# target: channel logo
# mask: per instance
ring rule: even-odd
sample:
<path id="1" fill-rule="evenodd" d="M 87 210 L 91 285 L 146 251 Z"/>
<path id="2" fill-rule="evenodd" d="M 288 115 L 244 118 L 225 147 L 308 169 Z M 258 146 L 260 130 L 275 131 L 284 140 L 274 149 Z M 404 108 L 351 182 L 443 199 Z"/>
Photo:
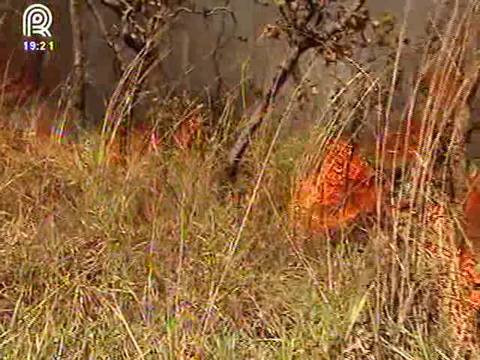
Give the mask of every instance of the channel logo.
<path id="1" fill-rule="evenodd" d="M 52 37 L 50 30 L 53 20 L 52 13 L 48 7 L 42 4 L 33 4 L 28 6 L 23 13 L 23 35 L 26 37 L 30 37 L 34 35 L 39 35 L 45 37 Z"/>

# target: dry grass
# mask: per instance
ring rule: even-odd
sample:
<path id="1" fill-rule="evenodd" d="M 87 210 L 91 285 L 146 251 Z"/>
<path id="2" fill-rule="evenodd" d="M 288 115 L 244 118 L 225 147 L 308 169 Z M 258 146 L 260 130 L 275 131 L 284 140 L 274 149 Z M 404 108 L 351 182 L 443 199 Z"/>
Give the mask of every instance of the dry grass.
<path id="1" fill-rule="evenodd" d="M 347 90 L 364 94 L 353 107 L 339 98 L 308 138 L 280 138 L 280 126 L 287 120 L 291 108 L 255 142 L 242 182 L 233 197 L 225 199 L 217 177 L 223 166 L 219 152 L 227 138 L 218 129 L 205 144 L 181 150 L 168 147 L 122 165 L 103 161 L 112 149 L 123 109 L 121 93 L 115 93 L 102 134 L 82 134 L 74 145 L 37 142 L 9 129 L 0 131 L 0 233 L 2 262 L 0 266 L 0 358 L 5 359 L 49 359 L 56 355 L 65 359 L 395 359 L 465 359 L 464 350 L 450 330 L 453 321 L 435 306 L 445 260 L 435 261 L 420 255 L 417 249 L 427 241 L 452 248 L 457 238 L 450 229 L 456 226 L 458 211 L 444 196 L 448 172 L 437 160 L 442 142 L 439 133 L 454 139 L 447 120 L 453 118 L 440 109 L 454 110 L 465 101 L 463 91 L 454 96 L 446 83 L 456 56 L 463 57 L 465 45 L 456 31 L 463 20 L 466 27 L 473 26 L 472 9 L 457 12 L 437 56 L 439 63 L 432 77 L 445 84 L 423 98 L 414 88 L 411 103 L 421 108 L 421 137 L 415 137 L 415 161 L 402 162 L 402 156 L 411 160 L 412 148 L 405 145 L 410 135 L 388 135 L 388 102 L 378 127 L 385 137 L 400 145 L 385 167 L 387 146 L 379 141 L 371 165 L 375 170 L 379 199 L 370 221 L 330 234 L 318 234 L 308 238 L 296 233 L 288 212 L 297 179 L 322 162 L 328 142 L 346 134 L 346 128 L 355 121 L 355 114 L 370 99 L 377 99 L 381 81 L 371 74 L 356 77 Z M 424 210 L 432 203 L 449 214 L 431 222 Z M 234 120 L 227 110 L 221 123 L 228 129 Z M 390 168 L 400 168 L 400 180 L 391 178 Z M 469 69 L 458 87 L 468 87 Z M 435 94 L 448 88 L 446 96 Z M 180 133 L 190 137 L 190 128 Z M 393 209 L 385 216 L 385 205 Z M 440 98 L 448 104 L 435 104 Z M 399 61 L 391 72 L 398 72 Z"/>

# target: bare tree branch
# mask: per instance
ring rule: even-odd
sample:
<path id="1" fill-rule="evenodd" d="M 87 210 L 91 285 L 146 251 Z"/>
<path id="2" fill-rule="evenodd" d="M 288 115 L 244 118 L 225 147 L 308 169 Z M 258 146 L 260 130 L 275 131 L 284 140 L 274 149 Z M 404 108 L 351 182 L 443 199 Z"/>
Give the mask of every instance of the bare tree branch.
<path id="1" fill-rule="evenodd" d="M 106 6 L 112 10 L 120 17 L 122 17 L 125 5 L 119 0 L 101 0 L 102 4 Z"/>
<path id="2" fill-rule="evenodd" d="M 162 1 L 136 2 L 132 0 L 100 0 L 103 5 L 116 13 L 121 20 L 120 29 L 120 35 L 126 45 L 138 53 L 145 47 L 148 38 L 152 38 L 153 34 L 157 32 L 163 27 L 167 26 L 182 13 L 200 15 L 207 17 L 222 13 L 228 13 L 236 24 L 236 18 L 234 12 L 227 6 L 222 6 L 211 8 L 206 8 L 199 10 L 194 6 L 189 8 L 182 6 L 175 7 Z"/>
<path id="3" fill-rule="evenodd" d="M 290 50 L 275 76 L 269 89 L 257 105 L 252 121 L 239 135 L 228 156 L 227 175 L 231 182 L 235 180 L 242 160 L 250 143 L 252 137 L 264 120 L 266 114 L 275 100 L 279 92 L 293 72 L 301 57 L 307 50 L 316 49 L 328 61 L 334 61 L 346 54 L 351 45 L 346 41 L 354 34 L 358 33 L 362 34 L 369 19 L 368 12 L 364 8 L 365 0 L 356 0 L 349 9 L 342 9 L 339 16 L 325 16 L 326 6 L 323 1 L 314 2 L 307 0 L 285 0 L 285 4 L 279 6 L 282 19 L 277 27 L 286 34 L 289 42 Z M 327 23 L 323 18 L 336 18 L 337 20 Z"/>
<path id="4" fill-rule="evenodd" d="M 88 6 L 90 10 L 94 16 L 99 28 L 102 35 L 109 46 L 113 51 L 122 71 L 124 71 L 126 67 L 126 61 L 123 57 L 121 51 L 121 47 L 118 43 L 116 38 L 108 31 L 102 16 L 99 10 L 95 4 L 93 0 L 86 0 Z"/>
<path id="5" fill-rule="evenodd" d="M 247 127 L 242 131 L 230 152 L 228 160 L 228 165 L 227 173 L 229 178 L 233 180 L 237 175 L 239 164 L 245 153 L 250 143 L 251 137 L 262 123 L 278 93 L 285 83 L 300 59 L 300 57 L 306 50 L 306 48 L 301 48 L 297 46 L 290 51 L 274 78 L 271 87 L 255 110 L 253 117 L 253 119 Z"/>
<path id="6" fill-rule="evenodd" d="M 219 13 L 228 13 L 231 17 L 234 22 L 237 23 L 237 20 L 235 14 L 231 9 L 230 7 L 226 6 L 218 6 L 220 7 L 215 7 L 211 9 L 205 8 L 201 10 L 196 10 L 195 8 L 179 7 L 173 12 L 172 17 L 176 17 L 182 13 L 201 15 L 205 17 L 207 17 L 218 14 Z"/>

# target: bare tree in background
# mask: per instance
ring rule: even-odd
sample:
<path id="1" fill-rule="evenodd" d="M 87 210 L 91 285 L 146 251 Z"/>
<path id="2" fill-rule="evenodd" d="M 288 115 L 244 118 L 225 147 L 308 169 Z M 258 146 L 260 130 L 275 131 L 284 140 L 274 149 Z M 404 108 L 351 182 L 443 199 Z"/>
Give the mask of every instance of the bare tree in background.
<path id="1" fill-rule="evenodd" d="M 131 0 L 85 0 L 104 39 L 115 54 L 116 67 L 120 69 L 121 78 L 108 107 L 106 116 L 112 116 L 116 114 L 117 119 L 109 118 L 108 123 L 116 123 L 123 140 L 123 149 L 127 146 L 129 129 L 132 125 L 132 112 L 138 102 L 143 89 L 152 71 L 170 50 L 167 40 L 166 34 L 175 20 L 182 14 L 208 17 L 220 13 L 234 15 L 228 6 L 224 6 L 207 9 L 198 10 L 193 2 L 188 2 L 184 0 L 164 1 L 154 0 L 149 1 Z M 108 28 L 105 22 L 103 12 L 106 8 L 116 14 L 117 20 L 113 28 Z M 136 67 L 133 72 L 132 66 Z M 134 72 L 135 76 L 131 76 Z"/>
<path id="2" fill-rule="evenodd" d="M 267 26 L 265 33 L 266 37 L 278 38 L 283 35 L 287 39 L 289 50 L 273 79 L 270 87 L 256 106 L 252 120 L 239 135 L 229 154 L 227 168 L 227 176 L 232 182 L 236 179 L 240 164 L 247 150 L 253 136 L 259 127 L 264 121 L 266 116 L 280 91 L 294 71 L 303 55 L 310 50 L 315 50 L 328 62 L 334 62 L 350 54 L 357 43 L 358 35 L 362 41 L 365 37 L 363 33 L 370 19 L 368 12 L 365 6 L 366 0 L 347 1 L 327 0 L 316 1 L 308 0 L 285 0 L 276 2 L 280 15 L 276 24 Z M 343 5 L 350 2 L 350 6 Z"/>
<path id="3" fill-rule="evenodd" d="M 193 2 L 188 2 L 183 0 L 165 1 L 153 0 L 149 1 L 129 0 L 85 0 L 96 21 L 100 31 L 105 40 L 116 56 L 116 60 L 123 72 L 128 65 L 129 60 L 125 51 L 126 47 L 138 55 L 143 50 L 147 59 L 147 68 L 158 58 L 161 51 L 160 47 L 164 38 L 163 36 L 180 14 L 187 14 L 200 15 L 206 17 L 221 13 L 228 13 L 235 19 L 234 15 L 228 6 L 217 7 L 210 9 L 198 10 Z M 118 19 L 115 25 L 109 30 L 106 25 L 102 13 L 101 8 L 109 9 L 116 14 Z"/>
<path id="4" fill-rule="evenodd" d="M 70 88 L 69 107 L 73 109 L 77 121 L 84 125 L 86 121 L 85 96 L 85 60 L 83 39 L 82 16 L 82 0 L 70 0 L 69 9 L 71 22 L 72 32 L 73 62 L 73 71 L 72 71 Z"/>

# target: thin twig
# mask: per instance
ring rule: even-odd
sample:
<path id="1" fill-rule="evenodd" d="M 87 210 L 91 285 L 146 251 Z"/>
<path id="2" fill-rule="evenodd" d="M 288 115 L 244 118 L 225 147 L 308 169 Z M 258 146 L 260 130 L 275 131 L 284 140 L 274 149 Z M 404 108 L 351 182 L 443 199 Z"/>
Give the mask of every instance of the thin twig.
<path id="1" fill-rule="evenodd" d="M 108 31 L 102 16 L 99 10 L 95 4 L 93 0 L 86 0 L 87 5 L 94 16 L 98 26 L 105 40 L 109 46 L 114 52 L 116 58 L 120 65 L 122 71 L 124 71 L 126 65 L 121 53 L 121 49 L 119 45 L 116 41 L 114 37 Z"/>
<path id="2" fill-rule="evenodd" d="M 232 19 L 236 24 L 237 20 L 235 14 L 230 8 L 231 7 L 220 6 L 219 7 L 215 7 L 211 9 L 204 8 L 203 10 L 198 10 L 190 8 L 184 7 L 180 7 L 175 10 L 171 16 L 175 17 L 182 13 L 186 13 L 190 14 L 201 15 L 205 17 L 207 17 L 218 14 L 219 13 L 228 13 L 231 17 Z"/>

